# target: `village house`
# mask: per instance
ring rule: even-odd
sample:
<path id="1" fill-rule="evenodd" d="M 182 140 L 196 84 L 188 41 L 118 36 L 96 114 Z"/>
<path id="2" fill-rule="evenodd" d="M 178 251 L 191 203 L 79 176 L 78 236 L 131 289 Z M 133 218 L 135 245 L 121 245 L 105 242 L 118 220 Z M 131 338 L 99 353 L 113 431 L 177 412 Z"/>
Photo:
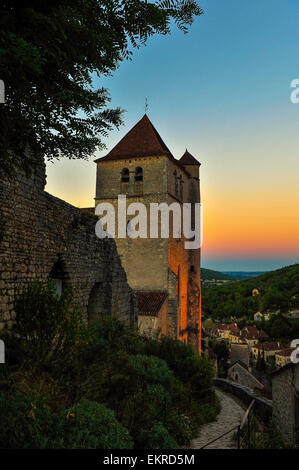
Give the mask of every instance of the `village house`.
<path id="1" fill-rule="evenodd" d="M 240 344 L 244 343 L 243 339 L 242 338 L 241 331 L 239 330 L 232 330 L 230 334 L 230 336 L 229 340 L 231 344 Z"/>
<path id="2" fill-rule="evenodd" d="M 248 326 L 244 327 L 241 331 L 241 336 L 243 340 L 247 343 L 250 348 L 261 341 L 268 339 L 268 335 L 262 330 L 259 330 L 255 325 L 253 326 Z"/>
<path id="3" fill-rule="evenodd" d="M 167 332 L 167 326 L 165 321 L 167 308 L 166 301 L 168 296 L 167 292 L 158 292 L 154 293 L 148 292 L 138 292 L 137 295 L 138 317 L 138 329 L 140 334 L 152 337 L 159 333 L 166 334 Z"/>
<path id="4" fill-rule="evenodd" d="M 236 323 L 231 323 L 230 325 L 222 324 L 217 325 L 217 329 L 216 332 L 217 336 L 230 342 L 231 342 L 231 339 L 232 335 L 238 335 L 240 332 L 240 330 Z"/>
<path id="5" fill-rule="evenodd" d="M 217 336 L 223 339 L 227 339 L 228 341 L 230 334 L 230 330 L 228 325 L 222 324 L 218 324 L 217 327 L 216 332 Z"/>
<path id="6" fill-rule="evenodd" d="M 258 312 L 254 314 L 254 320 L 257 321 L 268 321 L 272 318 L 271 317 L 276 315 L 280 312 L 268 312 L 264 313 Z"/>
<path id="7" fill-rule="evenodd" d="M 279 342 L 266 342 L 264 343 L 256 344 L 251 347 L 251 357 L 255 360 L 256 360 L 260 357 L 264 358 L 265 361 L 268 362 L 272 359 L 273 360 L 275 360 L 275 354 L 279 351 L 281 347 Z"/>
<path id="8" fill-rule="evenodd" d="M 264 319 L 264 315 L 260 312 L 256 312 L 254 315 L 254 321 L 262 321 Z"/>
<path id="9" fill-rule="evenodd" d="M 247 365 L 240 361 L 237 361 L 229 367 L 228 372 L 228 379 L 232 381 L 236 382 L 241 385 L 248 387 L 254 390 L 254 389 L 263 390 L 264 386 L 252 372 Z"/>
<path id="10" fill-rule="evenodd" d="M 294 350 L 294 348 L 285 348 L 283 349 L 278 351 L 275 355 L 275 363 L 278 368 L 279 368 L 283 367 L 291 362 L 291 355 Z"/>

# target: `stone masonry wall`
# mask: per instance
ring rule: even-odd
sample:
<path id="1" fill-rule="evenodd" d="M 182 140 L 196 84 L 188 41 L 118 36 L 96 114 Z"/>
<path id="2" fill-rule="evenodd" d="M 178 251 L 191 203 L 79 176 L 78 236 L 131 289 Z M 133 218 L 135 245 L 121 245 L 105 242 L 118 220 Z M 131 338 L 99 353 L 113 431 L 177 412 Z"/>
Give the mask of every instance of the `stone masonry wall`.
<path id="1" fill-rule="evenodd" d="M 298 421 L 296 424 L 296 407 L 298 407 L 298 398 L 296 398 L 296 390 L 298 394 L 299 386 L 299 365 L 291 364 L 272 374 L 272 385 L 273 407 L 273 420 L 275 424 L 280 431 L 284 438 L 289 444 L 293 445 L 296 440 L 296 427 L 298 427 Z"/>
<path id="2" fill-rule="evenodd" d="M 241 385 L 243 385 L 252 389 L 260 389 L 262 390 L 264 388 L 262 384 L 247 370 L 240 366 L 241 365 L 237 363 L 232 366 L 231 366 L 229 370 L 228 379 L 231 380 L 238 382 Z"/>
<path id="3" fill-rule="evenodd" d="M 167 310 L 167 334 L 194 345 L 196 350 L 200 350 L 200 250 L 186 250 L 184 245 L 185 239 L 183 233 L 180 238 L 173 238 L 172 227 L 172 216 L 170 216 L 170 229 L 169 238 L 161 238 L 161 218 L 158 222 L 158 238 L 133 238 L 128 237 L 116 239 L 117 247 L 119 253 L 131 287 L 136 290 L 168 291 Z M 150 235 L 150 203 L 158 204 L 165 203 L 170 207 L 171 203 L 200 202 L 198 178 L 191 177 L 185 168 L 174 162 L 165 155 L 151 157 L 147 156 L 115 160 L 97 161 L 97 176 L 96 205 L 100 203 L 108 203 L 113 206 L 116 216 L 116 233 L 118 225 L 117 211 L 118 205 L 118 195 L 122 193 L 121 173 L 125 169 L 129 170 L 129 180 L 125 187 L 127 209 L 130 203 L 143 203 L 147 210 L 147 234 Z M 135 168 L 142 168 L 143 174 L 142 191 L 137 194 L 135 190 Z M 183 180 L 182 191 L 175 191 L 177 177 Z M 127 221 L 133 218 L 133 214 L 129 214 Z"/>
<path id="4" fill-rule="evenodd" d="M 109 305 L 111 311 L 101 313 L 112 314 L 131 324 L 136 324 L 136 308 L 132 291 L 127 282 L 126 275 L 119 258 L 114 239 L 99 240 L 94 233 L 96 218 L 51 195 L 44 191 L 46 179 L 44 165 L 29 178 L 20 173 L 13 182 L 0 180 L 0 329 L 11 327 L 15 318 L 14 307 L 14 294 L 30 281 L 47 279 L 55 263 L 59 262 L 63 267 L 63 278 L 73 286 L 77 301 L 81 304 L 83 313 L 87 316 L 91 292 L 100 289 L 102 294 L 110 297 L 104 305 Z"/>

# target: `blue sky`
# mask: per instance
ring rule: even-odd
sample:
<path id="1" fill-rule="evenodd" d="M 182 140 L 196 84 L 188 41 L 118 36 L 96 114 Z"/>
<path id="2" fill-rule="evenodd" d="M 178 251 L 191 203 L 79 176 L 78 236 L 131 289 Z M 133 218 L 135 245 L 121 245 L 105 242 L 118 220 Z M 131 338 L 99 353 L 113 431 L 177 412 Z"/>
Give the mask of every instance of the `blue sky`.
<path id="1" fill-rule="evenodd" d="M 202 162 L 201 179 L 205 218 L 204 227 L 203 265 L 214 269 L 233 270 L 261 270 L 272 269 L 298 261 L 299 219 L 298 179 L 299 175 L 299 106 L 290 102 L 290 82 L 299 76 L 299 0 L 201 0 L 200 5 L 206 13 L 197 19 L 186 36 L 174 28 L 171 36 L 154 36 L 146 46 L 134 51 L 133 60 L 122 64 L 112 77 L 98 79 L 95 84 L 109 88 L 112 98 L 111 106 L 119 106 L 126 110 L 123 128 L 111 132 L 105 143 L 110 150 L 120 139 L 144 114 L 145 96 L 149 102 L 149 116 L 174 155 L 179 158 L 187 148 Z M 48 166 L 48 191 L 80 207 L 93 205 L 95 188 L 95 167 L 92 157 L 89 162 L 62 161 Z"/>

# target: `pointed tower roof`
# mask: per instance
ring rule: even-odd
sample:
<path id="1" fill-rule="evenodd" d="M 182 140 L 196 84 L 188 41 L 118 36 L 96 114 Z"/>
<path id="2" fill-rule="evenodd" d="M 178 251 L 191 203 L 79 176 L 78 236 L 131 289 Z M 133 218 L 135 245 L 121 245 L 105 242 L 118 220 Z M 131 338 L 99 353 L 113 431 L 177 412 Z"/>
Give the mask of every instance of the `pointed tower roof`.
<path id="1" fill-rule="evenodd" d="M 100 161 L 126 159 L 132 157 L 154 156 L 169 155 L 172 159 L 173 157 L 170 151 L 153 125 L 147 115 L 144 115 L 142 119 L 131 129 L 109 153 L 105 157 L 97 159 L 96 162 Z"/>
<path id="2" fill-rule="evenodd" d="M 186 150 L 186 151 L 179 161 L 181 164 L 186 165 L 195 165 L 200 166 L 201 164 L 189 153 L 187 149 Z"/>

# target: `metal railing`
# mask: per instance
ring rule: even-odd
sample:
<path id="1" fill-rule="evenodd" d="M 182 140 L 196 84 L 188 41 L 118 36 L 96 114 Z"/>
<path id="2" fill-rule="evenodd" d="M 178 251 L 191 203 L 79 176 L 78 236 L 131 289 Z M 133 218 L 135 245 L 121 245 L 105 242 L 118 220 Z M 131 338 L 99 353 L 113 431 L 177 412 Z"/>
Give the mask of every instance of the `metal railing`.
<path id="1" fill-rule="evenodd" d="M 211 440 L 201 447 L 199 449 L 203 449 L 207 447 L 218 440 L 232 432 L 237 430 L 237 449 L 241 449 L 247 437 L 248 441 L 248 448 L 250 448 L 250 417 L 255 401 L 255 399 L 253 399 L 250 405 L 246 411 L 244 415 L 240 424 L 236 425 L 227 431 L 223 433 L 215 438 Z M 245 426 L 246 422 L 248 423 L 247 430 L 244 436 L 242 437 L 241 433 Z"/>

